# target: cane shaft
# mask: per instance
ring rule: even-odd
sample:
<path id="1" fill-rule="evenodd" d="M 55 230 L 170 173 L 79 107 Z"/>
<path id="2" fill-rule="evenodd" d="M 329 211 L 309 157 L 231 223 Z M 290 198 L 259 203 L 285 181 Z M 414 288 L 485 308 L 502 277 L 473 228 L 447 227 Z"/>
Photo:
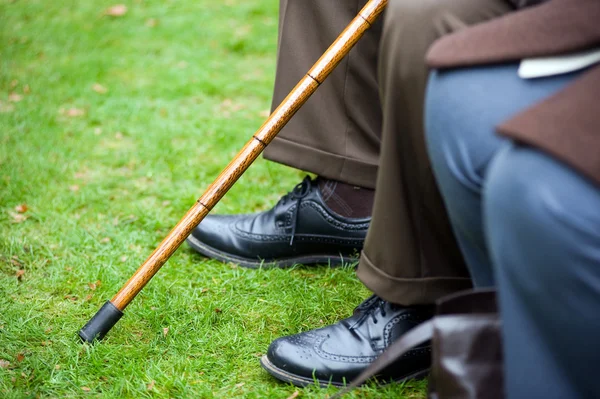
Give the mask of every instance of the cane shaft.
<path id="1" fill-rule="evenodd" d="M 340 62 L 381 13 L 387 4 L 387 0 L 370 0 L 341 34 L 264 123 L 236 156 L 172 230 L 113 298 L 96 315 L 79 333 L 84 341 L 91 342 L 95 339 L 101 339 L 118 320 L 126 307 L 144 287 L 183 242 L 192 231 L 218 202 L 284 126 Z"/>
<path id="2" fill-rule="evenodd" d="M 385 7 L 387 0 L 371 0 L 361 11 L 271 115 L 243 148 L 207 189 L 197 202 L 186 214 L 111 301 L 118 309 L 123 310 L 150 280 L 200 222 L 239 178 L 296 112 L 334 69 L 375 20 Z"/>

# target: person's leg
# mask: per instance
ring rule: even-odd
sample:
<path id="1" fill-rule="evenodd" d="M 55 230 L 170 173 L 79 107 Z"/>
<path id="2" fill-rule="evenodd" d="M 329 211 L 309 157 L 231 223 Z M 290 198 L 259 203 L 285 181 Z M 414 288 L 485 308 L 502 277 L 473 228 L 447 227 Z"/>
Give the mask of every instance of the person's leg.
<path id="1" fill-rule="evenodd" d="M 379 18 L 366 32 L 361 39 L 328 78 L 302 107 L 265 150 L 264 155 L 267 159 L 318 175 L 323 201 L 334 213 L 350 218 L 366 217 L 371 215 L 380 145 L 381 115 L 376 75 L 377 51 L 383 19 Z M 277 63 L 272 109 L 276 108 L 361 9 L 368 0 L 348 0 L 340 2 L 321 0 L 280 0 Z"/>
<path id="2" fill-rule="evenodd" d="M 476 286 L 487 286 L 495 284 L 484 235 L 481 208 L 482 192 L 489 163 L 498 151 L 507 141 L 496 135 L 494 131 L 496 125 L 520 111 L 560 89 L 570 82 L 576 74 L 571 74 L 523 81 L 517 74 L 517 65 L 504 65 L 433 72 L 429 82 L 425 116 L 429 154 L 444 201 L 455 233 Z"/>
<path id="3" fill-rule="evenodd" d="M 550 156 L 529 147 L 516 145 L 503 150 L 490 165 L 483 194 L 484 202 L 485 231 L 496 274 L 503 324 L 503 333 L 505 345 L 505 381 L 508 398 L 524 398 L 567 399 L 600 397 L 600 387 L 596 382 L 598 360 L 600 356 L 600 225 L 600 187 Z"/>
<path id="4" fill-rule="evenodd" d="M 369 29 L 336 69 L 303 106 L 266 149 L 264 153 L 265 158 L 331 179 L 358 186 L 374 189 L 379 158 L 381 122 L 381 115 L 376 72 L 379 38 L 381 33 L 382 17 Z M 279 34 L 273 108 L 277 106 L 337 37 L 367 2 L 367 0 L 347 0 L 341 1 L 319 0 L 280 0 Z"/>
<path id="5" fill-rule="evenodd" d="M 551 95 L 571 82 L 580 72 L 525 81 L 517 76 L 517 64 L 433 73 L 429 84 L 426 117 L 428 145 L 435 170 L 452 223 L 477 285 L 498 285 L 501 315 L 504 322 L 506 391 L 509 398 L 537 397 L 566 399 L 599 396 L 600 391 L 594 381 L 596 361 L 600 355 L 597 337 L 600 332 L 600 319 L 597 315 L 600 304 L 600 221 L 600 188 L 568 167 L 542 152 L 522 145 L 516 145 L 494 135 L 494 126 L 538 101 Z"/>
<path id="6" fill-rule="evenodd" d="M 189 237 L 188 242 L 193 249 L 208 257 L 249 267 L 270 266 L 286 267 L 295 264 L 337 264 L 355 261 L 362 247 L 370 221 L 380 144 L 381 114 L 377 89 L 376 72 L 377 49 L 382 24 L 380 20 L 371 26 L 350 53 L 265 150 L 265 158 L 317 174 L 317 180 L 305 180 L 269 210 L 254 215 L 208 215 Z M 328 1 L 324 0 L 281 0 L 276 79 L 273 100 L 274 108 L 305 74 L 365 4 L 367 0 Z"/>
<path id="7" fill-rule="evenodd" d="M 442 255 L 447 249 L 444 244 L 455 245 L 449 231 L 437 233 L 435 226 L 447 223 L 445 219 L 433 221 L 443 210 L 431 176 L 424 147 L 422 125 L 423 96 L 427 73 L 424 58 L 428 45 L 443 33 L 502 14 L 510 8 L 503 0 L 391 0 L 386 12 L 382 45 L 380 49 L 382 63 L 381 80 L 386 124 L 383 131 L 385 143 L 391 147 L 385 148 L 380 170 L 376 196 L 384 195 L 379 206 L 377 233 L 371 236 L 369 257 L 378 261 L 366 267 L 362 259 L 358 275 L 378 296 L 371 297 L 360 306 L 353 316 L 327 327 L 278 339 L 271 344 L 266 356 L 262 360 L 263 367 L 277 378 L 300 385 L 311 383 L 314 376 L 321 384 L 333 383 L 338 385 L 354 377 L 363 370 L 398 337 L 431 316 L 432 303 L 440 296 L 471 285 L 456 250 L 449 260 Z M 410 352 L 379 378 L 401 380 L 426 374 L 430 360 L 429 347 Z M 437 201 L 437 213 L 421 214 L 433 210 Z M 437 270 L 434 263 L 439 262 L 444 265 Z M 428 233 L 435 236 L 429 245 Z M 421 271 L 422 265 L 428 265 L 429 269 Z M 458 266 L 458 271 L 451 270 L 453 264 Z"/>
<path id="8" fill-rule="evenodd" d="M 424 59 L 425 53 L 432 42 L 443 35 L 473 24 L 497 17 L 511 10 L 511 6 L 504 0 L 391 0 L 388 5 L 380 47 L 379 78 L 383 114 L 382 149 L 372 221 L 359 262 L 358 276 L 367 287 L 386 300 L 403 305 L 433 304 L 439 297 L 471 287 L 471 282 L 450 226 L 431 168 L 426 149 L 423 130 L 423 111 L 428 72 Z"/>

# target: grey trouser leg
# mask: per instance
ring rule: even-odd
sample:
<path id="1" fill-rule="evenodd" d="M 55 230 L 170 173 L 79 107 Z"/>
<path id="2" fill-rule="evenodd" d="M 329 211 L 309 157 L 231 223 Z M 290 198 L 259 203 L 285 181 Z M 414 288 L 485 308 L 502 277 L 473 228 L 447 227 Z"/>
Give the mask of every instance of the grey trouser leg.
<path id="1" fill-rule="evenodd" d="M 600 387 L 597 382 L 597 364 L 600 357 L 600 316 L 600 186 L 547 153 L 494 134 L 495 126 L 566 88 L 581 75 L 581 71 L 529 80 L 518 78 L 517 63 L 442 71 L 432 74 L 427 101 L 427 136 L 432 161 L 451 219 L 476 285 L 494 285 L 498 288 L 504 346 L 505 393 L 508 399 L 534 398 L 559 399 L 600 398 Z"/>

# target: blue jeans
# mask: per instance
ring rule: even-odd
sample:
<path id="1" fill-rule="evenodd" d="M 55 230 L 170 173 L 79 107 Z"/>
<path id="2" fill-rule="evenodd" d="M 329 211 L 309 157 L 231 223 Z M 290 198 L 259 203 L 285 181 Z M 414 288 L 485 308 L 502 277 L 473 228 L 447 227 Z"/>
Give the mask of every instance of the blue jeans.
<path id="1" fill-rule="evenodd" d="M 578 73 L 524 81 L 518 77 L 516 65 L 497 66 L 433 72 L 429 84 L 425 116 L 428 147 L 435 174 L 456 236 L 476 286 L 496 286 L 499 294 L 505 349 L 506 394 L 510 398 L 529 398 L 560 399 L 600 397 L 599 371 L 600 353 L 600 187 L 553 157 L 532 147 L 515 143 L 494 134 L 494 127 L 518 112 L 558 91 L 576 77 Z"/>

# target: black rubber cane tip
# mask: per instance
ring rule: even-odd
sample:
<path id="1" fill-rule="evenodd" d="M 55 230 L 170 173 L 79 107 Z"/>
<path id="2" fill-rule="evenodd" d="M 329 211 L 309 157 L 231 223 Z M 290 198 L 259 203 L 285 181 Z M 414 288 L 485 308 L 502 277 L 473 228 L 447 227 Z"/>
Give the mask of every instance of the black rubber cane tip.
<path id="1" fill-rule="evenodd" d="M 123 312 L 116 307 L 108 300 L 78 333 L 83 342 L 92 343 L 96 340 L 101 340 L 108 332 L 120 319 L 123 315 Z"/>

